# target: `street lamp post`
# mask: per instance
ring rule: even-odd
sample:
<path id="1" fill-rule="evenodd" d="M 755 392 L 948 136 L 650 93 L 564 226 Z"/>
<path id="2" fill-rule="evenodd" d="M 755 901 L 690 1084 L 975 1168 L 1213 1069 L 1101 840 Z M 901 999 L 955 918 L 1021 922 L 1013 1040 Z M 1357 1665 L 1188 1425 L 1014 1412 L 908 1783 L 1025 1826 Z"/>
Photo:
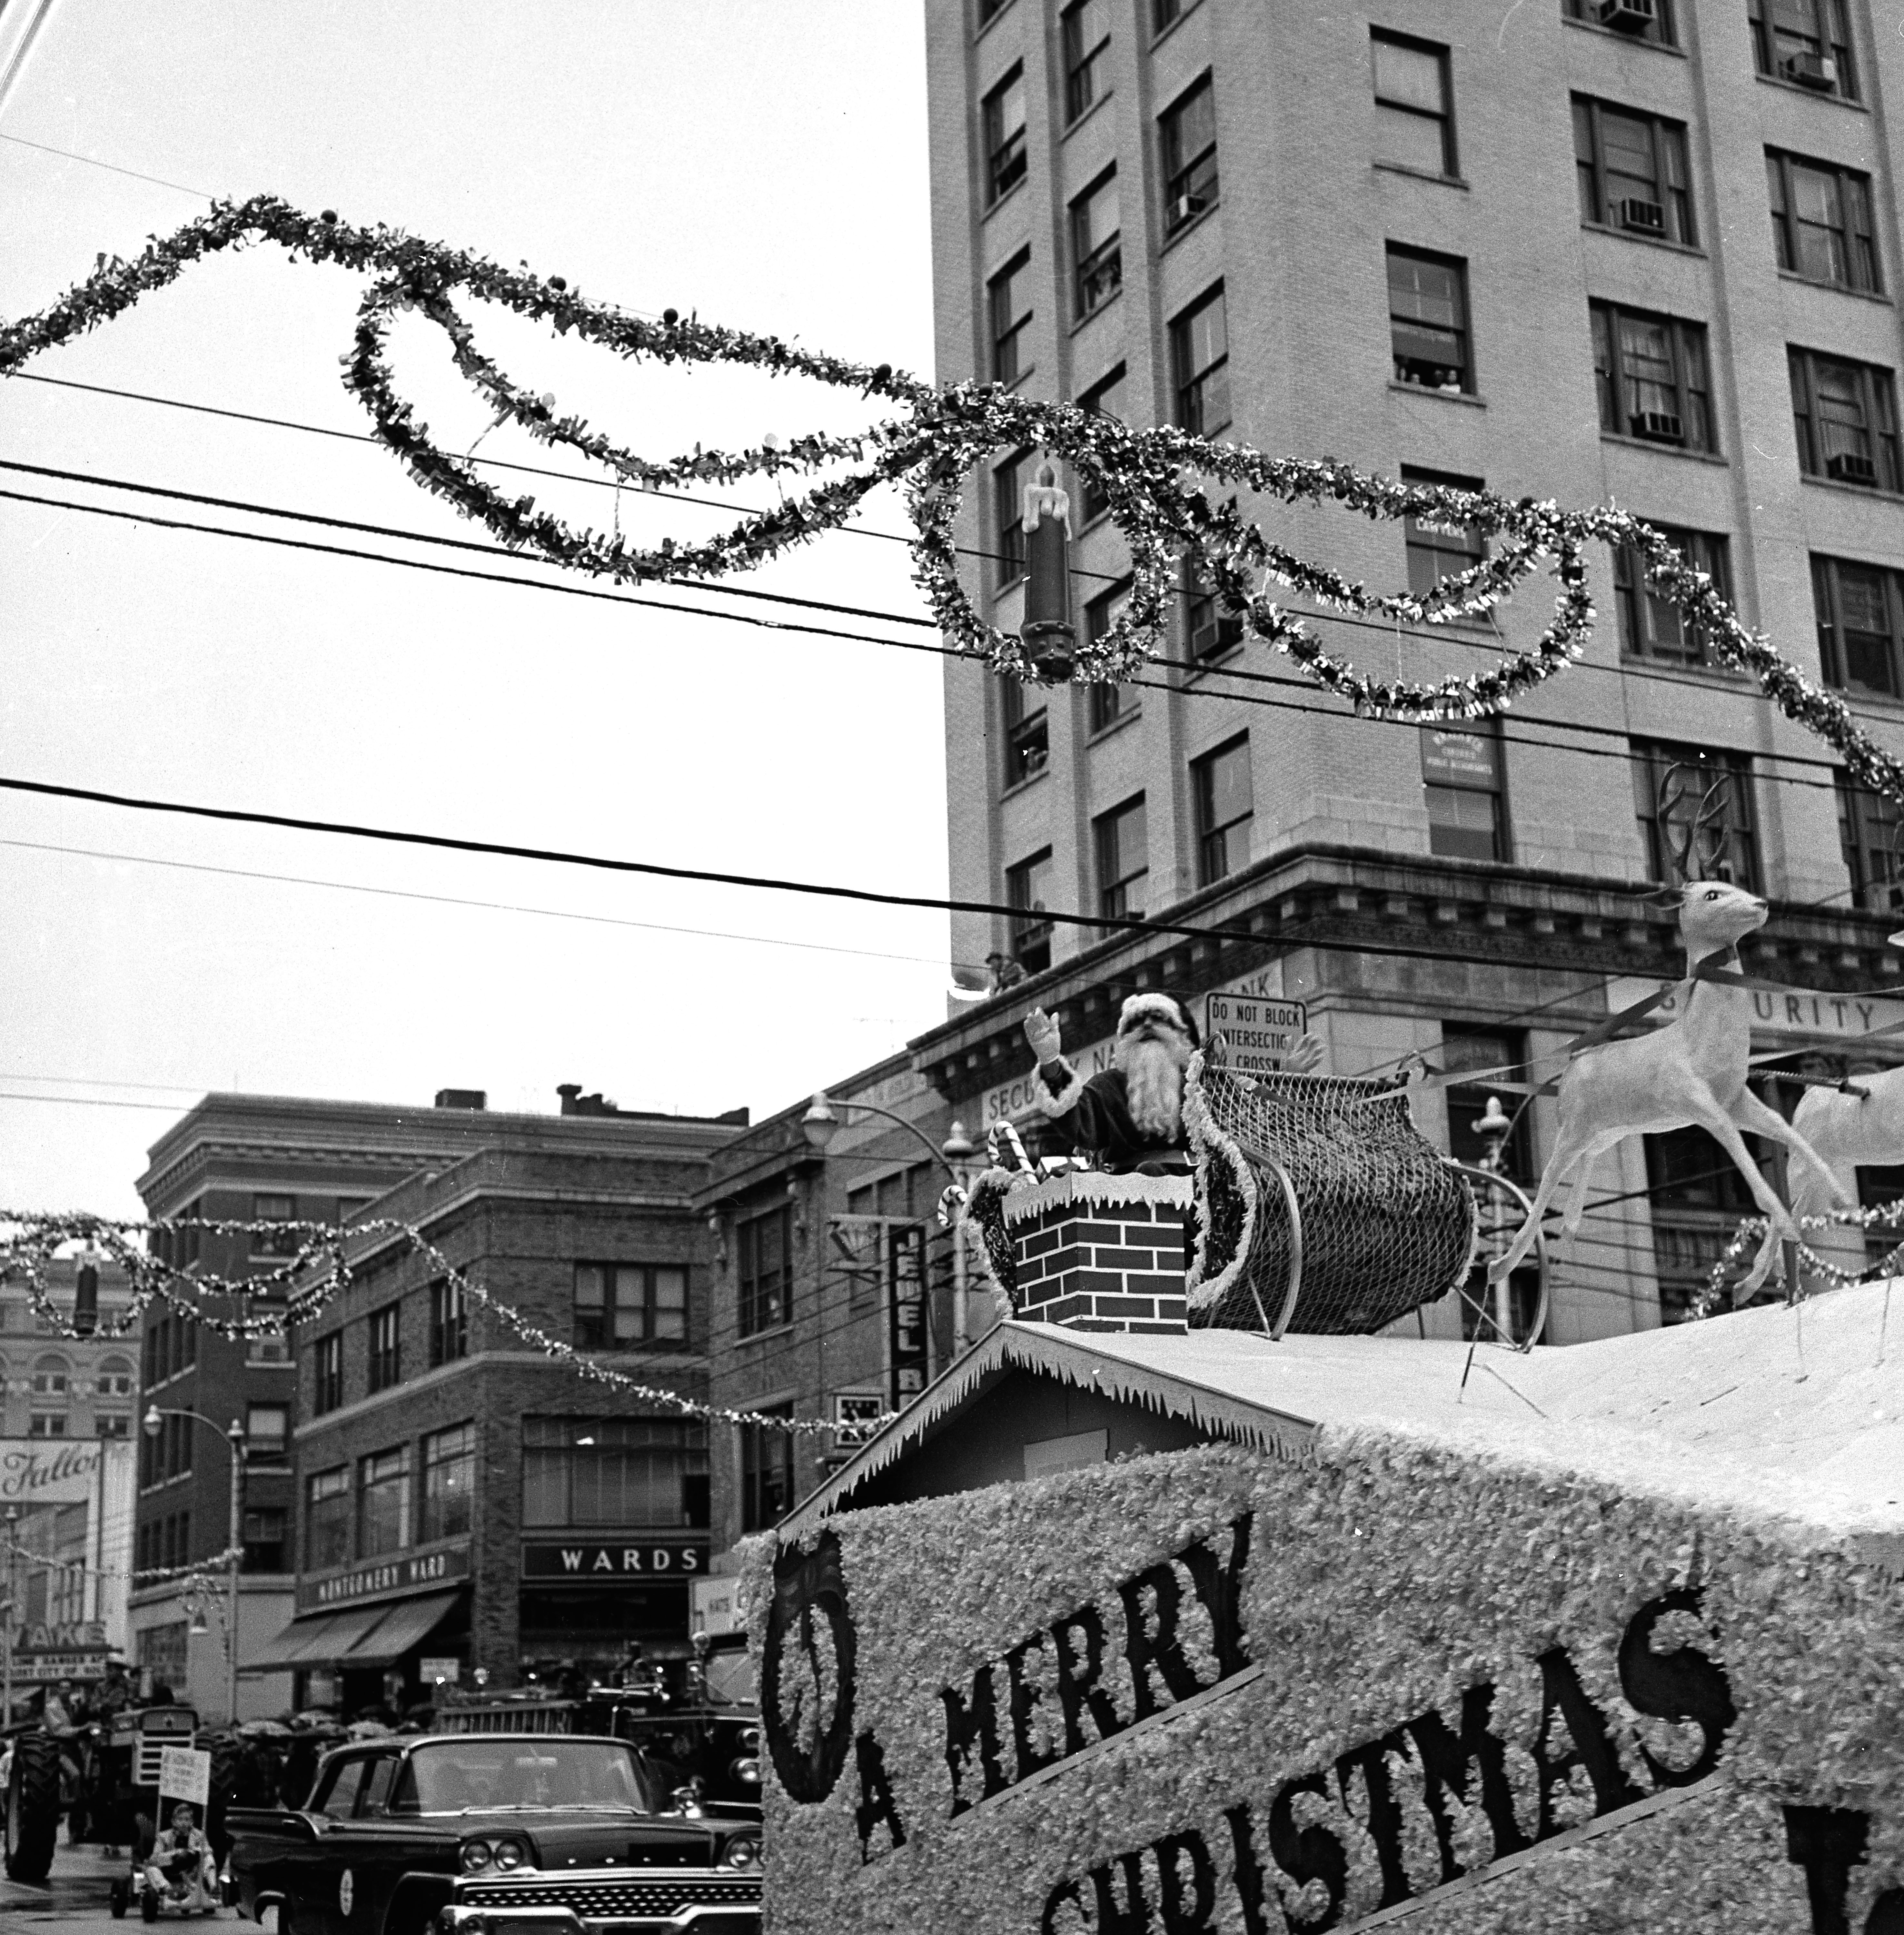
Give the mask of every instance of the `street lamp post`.
<path id="1" fill-rule="evenodd" d="M 1489 1094 L 1484 1113 L 1474 1119 L 1474 1127 L 1486 1142 L 1486 1152 L 1477 1167 L 1489 1173 L 1489 1246 L 1492 1255 L 1502 1253 L 1505 1205 L 1504 1194 L 1498 1179 L 1502 1173 L 1505 1143 L 1513 1128 L 1513 1122 L 1503 1109 L 1498 1097 Z M 1494 1321 L 1500 1339 L 1511 1344 L 1513 1341 L 1510 1286 L 1504 1277 L 1495 1284 Z"/>
<path id="2" fill-rule="evenodd" d="M 946 1171 L 954 1185 L 963 1190 L 967 1185 L 969 1162 L 977 1152 L 961 1122 L 954 1121 L 945 1144 L 936 1149 L 918 1125 L 887 1108 L 856 1100 L 836 1102 L 822 1090 L 814 1093 L 801 1123 L 810 1144 L 823 1152 L 840 1121 L 837 1111 L 858 1111 L 877 1115 L 906 1131 L 918 1141 L 934 1163 Z M 955 1358 L 967 1343 L 967 1285 L 965 1246 L 959 1230 L 953 1231 L 954 1301 L 952 1350 Z"/>
<path id="3" fill-rule="evenodd" d="M 228 1717 L 231 1724 L 237 1725 L 238 1705 L 240 1580 L 242 1553 L 242 1523 L 246 1439 L 243 1423 L 235 1417 L 223 1431 L 210 1418 L 189 1408 L 153 1406 L 144 1414 L 142 1426 L 148 1438 L 157 1438 L 167 1416 L 184 1417 L 207 1426 L 222 1438 L 231 1456 L 228 1547 L 228 1598 L 227 1629 Z"/>
<path id="4" fill-rule="evenodd" d="M 16 1568 L 17 1528 L 20 1515 L 17 1507 L 9 1505 L 5 1513 L 6 1549 L 6 1586 L 3 1630 L 0 1630 L 0 1656 L 3 1656 L 4 1688 L 0 1689 L 0 1713 L 4 1713 L 4 1725 L 11 1726 L 13 1718 L 13 1640 L 14 1616 L 16 1599 Z"/>

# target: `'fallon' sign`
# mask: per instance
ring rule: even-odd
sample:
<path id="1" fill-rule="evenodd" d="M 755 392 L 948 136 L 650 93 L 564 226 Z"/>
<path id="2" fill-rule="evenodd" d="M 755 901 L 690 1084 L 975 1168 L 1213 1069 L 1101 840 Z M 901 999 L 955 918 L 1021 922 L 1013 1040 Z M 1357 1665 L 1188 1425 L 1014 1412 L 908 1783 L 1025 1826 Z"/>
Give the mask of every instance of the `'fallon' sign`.
<path id="1" fill-rule="evenodd" d="M 574 1583 L 614 1585 L 632 1579 L 646 1580 L 698 1575 L 706 1572 L 711 1550 L 708 1544 L 631 1539 L 599 1543 L 527 1541 L 523 1547 L 523 1575 L 527 1578 L 563 1580 Z"/>
<path id="2" fill-rule="evenodd" d="M 469 1576 L 470 1564 L 469 1548 L 466 1546 L 403 1556 L 352 1568 L 348 1571 L 300 1583 L 297 1599 L 300 1612 L 406 1595 L 459 1581 Z"/>
<path id="3" fill-rule="evenodd" d="M 44 1441 L 0 1439 L 0 1501 L 24 1506 L 76 1503 L 92 1499 L 98 1486 L 101 1463 L 105 1448 L 103 1442 L 68 1444 L 52 1449 Z"/>

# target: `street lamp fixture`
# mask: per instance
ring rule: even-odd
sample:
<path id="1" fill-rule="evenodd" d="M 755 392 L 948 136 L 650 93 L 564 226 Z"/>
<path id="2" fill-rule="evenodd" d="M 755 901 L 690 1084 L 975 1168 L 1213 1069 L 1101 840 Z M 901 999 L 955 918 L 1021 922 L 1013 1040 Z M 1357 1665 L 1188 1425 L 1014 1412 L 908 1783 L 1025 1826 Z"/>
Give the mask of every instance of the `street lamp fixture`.
<path id="1" fill-rule="evenodd" d="M 246 1439 L 243 1422 L 235 1416 L 222 1431 L 213 1420 L 191 1408 L 159 1406 L 150 1405 L 142 1418 L 142 1429 L 147 1438 L 155 1440 L 164 1429 L 164 1419 L 174 1416 L 188 1418 L 213 1430 L 224 1441 L 232 1460 L 228 1538 L 228 1614 L 226 1634 L 229 1719 L 234 1725 L 238 1718 L 240 1577 L 242 1560 L 243 1504 Z M 206 1632 L 202 1608 L 195 1609 L 193 1632 Z"/>

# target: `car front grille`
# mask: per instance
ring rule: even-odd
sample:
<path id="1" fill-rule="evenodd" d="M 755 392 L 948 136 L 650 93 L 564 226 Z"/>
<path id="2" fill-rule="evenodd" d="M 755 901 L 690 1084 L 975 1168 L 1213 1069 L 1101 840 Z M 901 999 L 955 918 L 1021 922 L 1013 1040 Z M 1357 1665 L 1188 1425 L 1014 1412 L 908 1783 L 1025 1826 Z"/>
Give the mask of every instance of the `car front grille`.
<path id="1" fill-rule="evenodd" d="M 566 1908 L 586 1920 L 670 1918 L 693 1906 L 756 1905 L 761 1898 L 759 1877 L 632 1877 L 579 1884 L 565 1882 L 506 1884 L 465 1890 L 464 1904 L 473 1909 Z"/>

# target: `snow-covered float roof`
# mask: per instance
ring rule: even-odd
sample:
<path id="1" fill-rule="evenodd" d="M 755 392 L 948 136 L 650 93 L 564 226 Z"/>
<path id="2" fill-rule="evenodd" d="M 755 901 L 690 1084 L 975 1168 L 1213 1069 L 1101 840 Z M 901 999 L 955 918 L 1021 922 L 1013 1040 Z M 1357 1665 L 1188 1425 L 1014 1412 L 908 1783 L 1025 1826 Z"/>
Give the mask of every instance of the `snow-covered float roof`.
<path id="1" fill-rule="evenodd" d="M 1318 1432 L 1372 1429 L 1498 1454 L 1518 1463 L 1801 1523 L 1830 1535 L 1857 1534 L 1870 1554 L 1904 1571 L 1904 1280 L 1844 1288 L 1795 1306 L 1771 1306 L 1720 1318 L 1521 1354 L 1459 1343 L 1389 1337 L 1266 1336 L 1224 1329 L 1164 1335 L 1085 1333 L 1039 1323 L 1001 1322 L 803 1504 L 783 1527 L 783 1535 L 838 1507 L 865 1478 L 910 1454 L 982 1390 L 1015 1368 L 1088 1387 L 1284 1453 L 1297 1453 Z"/>

